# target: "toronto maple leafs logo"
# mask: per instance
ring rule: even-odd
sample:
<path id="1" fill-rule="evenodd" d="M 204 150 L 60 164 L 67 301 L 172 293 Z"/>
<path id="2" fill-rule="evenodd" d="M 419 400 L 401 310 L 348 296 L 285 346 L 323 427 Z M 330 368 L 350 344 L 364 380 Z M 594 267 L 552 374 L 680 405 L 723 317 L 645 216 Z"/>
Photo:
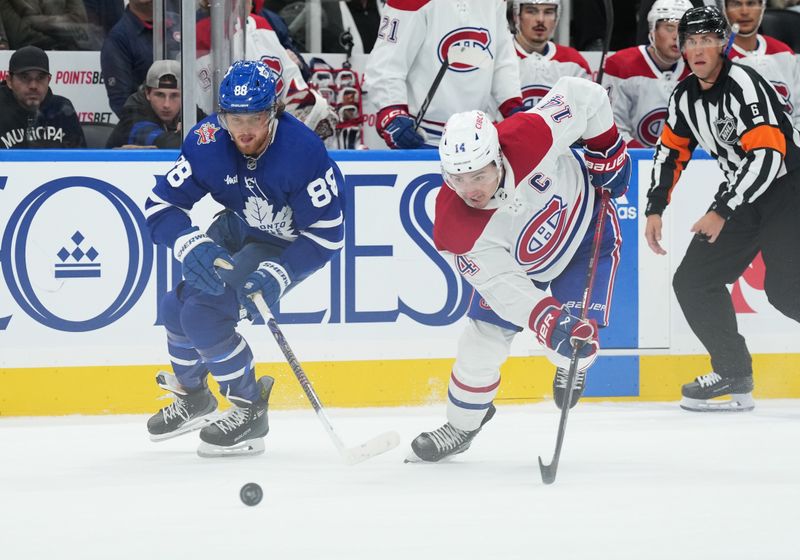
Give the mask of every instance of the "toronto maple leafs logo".
<path id="1" fill-rule="evenodd" d="M 290 206 L 285 206 L 276 212 L 273 205 L 268 200 L 255 196 L 249 196 L 245 202 L 244 215 L 246 220 L 249 225 L 271 235 L 288 240 L 292 240 L 297 237 L 294 231 L 292 212 Z"/>

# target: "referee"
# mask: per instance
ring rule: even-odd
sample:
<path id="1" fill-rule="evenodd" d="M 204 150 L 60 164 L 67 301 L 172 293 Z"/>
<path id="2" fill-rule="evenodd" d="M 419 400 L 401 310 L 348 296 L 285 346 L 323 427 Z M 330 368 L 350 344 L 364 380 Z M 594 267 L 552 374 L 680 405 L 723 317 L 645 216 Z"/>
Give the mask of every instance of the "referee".
<path id="1" fill-rule="evenodd" d="M 693 73 L 677 85 L 669 102 L 668 117 L 654 155 L 654 165 L 648 197 L 645 237 L 650 248 L 657 254 L 666 254 L 661 246 L 662 218 L 673 189 L 698 144 L 716 159 L 726 179 L 719 187 L 707 213 L 691 227 L 694 236 L 672 282 L 676 296 L 690 327 L 710 354 L 713 371 L 683 386 L 681 408 L 700 411 L 750 410 L 754 407 L 751 357 L 743 337 L 739 334 L 731 297 L 725 286 L 739 278 L 760 250 L 766 267 L 765 290 L 771 304 L 788 317 L 800 322 L 800 133 L 792 127 L 774 88 L 754 70 L 728 61 L 724 52 L 728 37 L 727 22 L 716 7 L 690 8 L 679 21 L 679 45 Z M 709 401 L 725 395 L 728 399 Z"/>

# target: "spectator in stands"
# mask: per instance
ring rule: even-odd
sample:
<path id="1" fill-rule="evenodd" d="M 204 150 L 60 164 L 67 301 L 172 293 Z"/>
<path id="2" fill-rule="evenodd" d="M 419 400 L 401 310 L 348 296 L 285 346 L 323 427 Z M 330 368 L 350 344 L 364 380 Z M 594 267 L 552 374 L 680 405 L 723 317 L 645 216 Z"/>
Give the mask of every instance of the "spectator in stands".
<path id="1" fill-rule="evenodd" d="M 53 94 L 49 87 L 51 76 L 47 54 L 38 47 L 30 46 L 18 49 L 10 58 L 7 81 L 0 82 L 0 148 L 63 148 L 86 147 L 85 139 L 72 103 L 64 97 Z"/>
<path id="2" fill-rule="evenodd" d="M 122 118 L 122 109 L 129 96 L 134 93 L 145 80 L 148 71 L 153 62 L 153 31 L 152 27 L 153 11 L 152 0 L 129 0 L 128 5 L 118 23 L 112 28 L 103 45 L 101 53 L 101 67 L 111 108 L 118 117 Z M 172 57 L 179 52 L 179 18 L 173 14 L 165 19 L 165 38 L 168 57 Z"/>
<path id="3" fill-rule="evenodd" d="M 153 146 L 159 148 L 180 148 L 183 138 L 181 130 L 181 91 L 180 86 L 181 74 L 180 63 L 173 60 L 160 60 L 154 62 L 149 70 L 144 84 L 125 103 L 121 119 L 113 131 L 107 143 L 106 148 L 141 146 Z"/>
<path id="4" fill-rule="evenodd" d="M 561 76 L 570 76 L 591 79 L 591 70 L 588 63 L 580 53 L 571 47 L 555 43 L 551 40 L 560 15 L 561 0 L 513 0 L 513 24 L 516 31 L 514 42 L 516 53 L 519 60 L 522 97 L 526 109 L 532 108 L 552 87 Z"/>
<path id="5" fill-rule="evenodd" d="M 800 107 L 797 100 L 800 95 L 800 61 L 790 46 L 773 37 L 757 34 L 765 9 L 766 0 L 724 0 L 724 13 L 729 23 L 739 25 L 739 30 L 735 35 L 734 42 L 728 54 L 730 59 L 740 64 L 752 67 L 772 84 L 784 101 L 785 109 L 796 128 L 800 127 Z"/>
<path id="6" fill-rule="evenodd" d="M 603 84 L 609 92 L 616 124 L 620 134 L 631 148 L 655 147 L 661 134 L 667 114 L 668 101 L 677 83 L 691 73 L 678 47 L 678 22 L 685 12 L 694 6 L 687 0 L 657 0 L 652 6 L 647 18 L 650 31 L 650 46 L 641 45 L 622 49 L 606 59 Z"/>
<path id="7" fill-rule="evenodd" d="M 0 50 L 9 50 L 10 46 L 7 34 L 6 33 L 2 17 L 2 13 L 0 13 Z"/>
<path id="8" fill-rule="evenodd" d="M 82 0 L 5 0 L 0 3 L 0 15 L 5 25 L 11 49 L 17 49 L 30 44 L 48 50 L 84 50 L 93 46 L 86 13 Z"/>
<path id="9" fill-rule="evenodd" d="M 99 26 L 103 31 L 106 36 L 113 27 L 122 17 L 124 10 L 124 0 L 83 0 L 89 23 Z"/>

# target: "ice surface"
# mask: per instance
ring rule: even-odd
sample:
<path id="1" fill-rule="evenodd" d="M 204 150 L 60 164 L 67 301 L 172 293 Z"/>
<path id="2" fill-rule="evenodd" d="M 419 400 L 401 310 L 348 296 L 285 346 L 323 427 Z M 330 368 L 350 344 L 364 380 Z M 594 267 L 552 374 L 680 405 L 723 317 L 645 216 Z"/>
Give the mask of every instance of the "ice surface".
<path id="1" fill-rule="evenodd" d="M 444 464 L 402 464 L 412 438 L 421 431 L 434 429 L 444 422 L 444 407 L 328 411 L 330 418 L 347 445 L 353 446 L 385 430 L 398 429 L 403 440 L 399 448 L 355 467 L 345 467 L 312 411 L 272 412 L 266 454 L 256 458 L 202 459 L 196 456 L 197 433 L 155 444 L 146 439 L 145 416 L 0 419 L 0 556 L 5 559 L 202 559 L 237 558 L 347 560 L 377 559 L 431 560 L 592 559 L 787 559 L 800 557 L 795 537 L 800 516 L 800 401 L 759 401 L 753 413 L 716 414 L 681 412 L 675 403 L 582 403 L 572 411 L 556 484 L 545 487 L 540 478 L 536 455 L 550 462 L 559 414 L 552 403 L 501 407 L 468 452 Z M 261 484 L 265 497 L 259 506 L 247 507 L 238 500 L 239 487 L 250 481 Z"/>

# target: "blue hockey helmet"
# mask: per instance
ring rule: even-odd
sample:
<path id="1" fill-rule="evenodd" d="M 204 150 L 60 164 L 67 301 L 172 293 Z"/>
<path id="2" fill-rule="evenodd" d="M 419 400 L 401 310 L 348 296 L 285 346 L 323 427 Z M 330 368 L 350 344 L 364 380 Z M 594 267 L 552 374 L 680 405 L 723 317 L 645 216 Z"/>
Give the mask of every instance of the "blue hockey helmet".
<path id="1" fill-rule="evenodd" d="M 221 112 L 240 113 L 251 112 L 272 111 L 276 104 L 277 98 L 275 76 L 266 65 L 259 61 L 240 60 L 233 63 L 222 80 L 219 93 L 219 107 Z"/>

